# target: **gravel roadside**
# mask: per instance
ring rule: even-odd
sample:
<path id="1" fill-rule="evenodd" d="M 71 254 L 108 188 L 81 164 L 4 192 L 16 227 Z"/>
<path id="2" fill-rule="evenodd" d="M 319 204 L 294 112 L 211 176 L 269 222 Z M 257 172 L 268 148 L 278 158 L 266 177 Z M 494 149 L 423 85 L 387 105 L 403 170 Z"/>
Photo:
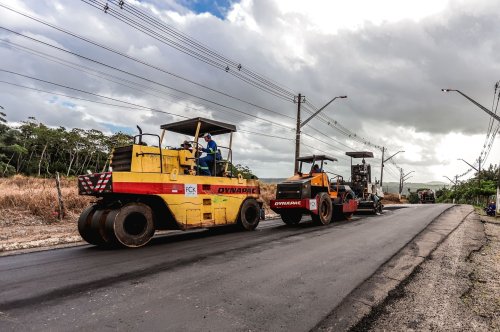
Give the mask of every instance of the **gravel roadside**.
<path id="1" fill-rule="evenodd" d="M 500 330 L 500 220 L 471 214 L 432 254 L 429 258 L 418 267 L 412 275 L 395 290 L 382 306 L 352 329 L 354 331 L 429 331 L 433 330 L 444 331 L 485 331 Z"/>

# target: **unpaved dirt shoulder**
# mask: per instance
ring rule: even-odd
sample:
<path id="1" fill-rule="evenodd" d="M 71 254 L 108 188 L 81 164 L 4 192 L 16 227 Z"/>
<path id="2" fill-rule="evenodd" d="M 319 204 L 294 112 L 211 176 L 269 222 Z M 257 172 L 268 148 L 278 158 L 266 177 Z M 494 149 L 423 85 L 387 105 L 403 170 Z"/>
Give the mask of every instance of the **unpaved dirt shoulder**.
<path id="1" fill-rule="evenodd" d="M 77 227 L 76 218 L 72 213 L 68 220 L 47 222 L 42 220 L 38 217 L 30 215 L 29 211 L 25 211 L 17 209 L 1 209 L 0 218 L 0 256 L 16 253 L 51 248 L 63 245 L 82 243 L 82 240 L 78 233 Z"/>
<path id="2" fill-rule="evenodd" d="M 432 254 L 424 263 L 387 298 L 386 302 L 351 330 L 390 331 L 427 331 L 431 330 L 446 331 L 500 331 L 500 221 L 494 218 L 480 217 L 476 214 L 471 214 Z"/>
<path id="3" fill-rule="evenodd" d="M 481 220 L 484 224 L 484 228 L 487 239 L 487 243 L 482 247 L 480 251 L 473 252 L 470 258 L 470 265 L 472 265 L 472 272 L 469 274 L 470 286 L 469 290 L 461 297 L 464 302 L 476 316 L 483 318 L 489 325 L 489 329 L 499 331 L 500 329 L 500 218 L 481 216 Z"/>
<path id="4" fill-rule="evenodd" d="M 382 306 L 367 319 L 358 324 L 353 330 L 361 330 L 382 331 L 386 330 L 427 331 L 431 330 L 446 331 L 486 331 L 491 330 L 491 320 L 476 313 L 469 298 L 473 286 L 471 279 L 477 271 L 478 266 L 476 260 L 478 253 L 482 253 L 487 241 L 484 231 L 484 227 L 477 214 L 471 214 L 431 255 L 413 274 L 392 293 Z"/>
<path id="5" fill-rule="evenodd" d="M 479 250 L 486 241 L 483 227 L 471 206 L 462 205 L 453 207 L 434 220 L 427 228 L 418 235 L 404 248 L 385 264 L 371 277 L 344 299 L 342 303 L 315 328 L 316 331 L 340 331 L 393 330 L 429 330 L 435 326 L 419 326 L 420 322 L 430 321 L 429 316 L 437 322 L 443 322 L 444 317 L 455 310 L 447 307 L 449 298 L 454 291 L 460 297 L 468 288 L 468 273 L 461 269 L 460 262 L 465 260 L 471 251 Z M 465 280 L 455 288 L 447 286 L 445 280 L 462 273 Z M 429 275 L 425 275 L 417 286 L 413 286 L 423 270 L 429 269 L 429 264 L 433 264 Z M 407 297 L 413 300 L 424 294 L 428 298 L 422 298 L 420 302 L 402 303 L 396 302 Z M 445 289 L 443 297 L 435 296 L 438 289 Z M 407 293 L 406 287 L 413 287 L 414 294 Z M 394 318 L 392 312 L 400 312 L 402 317 Z M 440 257 L 448 251 L 452 252 L 450 256 Z M 392 320 L 385 323 L 389 315 Z M 436 306 L 436 310 L 428 309 Z"/>

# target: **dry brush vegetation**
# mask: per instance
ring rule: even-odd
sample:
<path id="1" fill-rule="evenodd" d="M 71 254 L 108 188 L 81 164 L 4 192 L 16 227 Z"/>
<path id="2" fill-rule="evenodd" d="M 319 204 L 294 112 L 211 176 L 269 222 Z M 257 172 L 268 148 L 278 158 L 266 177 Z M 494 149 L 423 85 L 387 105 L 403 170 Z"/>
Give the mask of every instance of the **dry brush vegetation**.
<path id="1" fill-rule="evenodd" d="M 17 175 L 10 178 L 0 178 L 0 251 L 52 245 L 80 241 L 76 226 L 76 221 L 80 212 L 90 203 L 91 197 L 78 196 L 76 178 L 61 178 L 61 189 L 66 210 L 66 214 L 62 220 L 58 220 L 58 199 L 55 178 L 36 178 Z"/>
<path id="2" fill-rule="evenodd" d="M 78 217 L 82 210 L 92 202 L 92 197 L 78 195 L 76 177 L 61 178 L 61 188 L 66 214 L 61 221 L 58 217 L 58 199 L 55 178 L 40 178 L 17 175 L 10 178 L 0 178 L 0 252 L 4 251 L 81 241 L 77 231 L 77 223 Z M 267 214 L 272 213 L 269 208 L 269 201 L 275 196 L 276 184 L 261 184 L 261 195 Z"/>

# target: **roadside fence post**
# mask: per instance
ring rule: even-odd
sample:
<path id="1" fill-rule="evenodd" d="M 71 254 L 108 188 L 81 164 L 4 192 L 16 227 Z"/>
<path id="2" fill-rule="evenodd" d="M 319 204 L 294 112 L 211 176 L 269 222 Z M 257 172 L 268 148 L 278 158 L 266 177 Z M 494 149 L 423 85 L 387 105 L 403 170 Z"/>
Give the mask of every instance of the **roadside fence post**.
<path id="1" fill-rule="evenodd" d="M 58 214 L 58 218 L 60 221 L 64 218 L 65 214 L 65 209 L 63 200 L 62 195 L 60 181 L 60 177 L 59 172 L 56 172 L 56 184 L 58 195 L 58 205 L 59 209 Z"/>

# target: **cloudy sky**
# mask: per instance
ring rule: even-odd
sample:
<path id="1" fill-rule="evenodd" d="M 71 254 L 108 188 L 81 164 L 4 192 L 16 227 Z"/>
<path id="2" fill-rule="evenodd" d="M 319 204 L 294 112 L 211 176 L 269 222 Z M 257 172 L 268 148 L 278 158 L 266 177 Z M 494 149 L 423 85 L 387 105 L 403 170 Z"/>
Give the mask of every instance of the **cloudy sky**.
<path id="1" fill-rule="evenodd" d="M 398 181 L 400 167 L 407 173 L 414 171 L 409 182 L 448 181 L 443 177 L 466 173 L 470 166 L 456 159 L 461 158 L 476 166 L 478 157 L 486 158 L 483 167 L 500 162 L 500 143 L 494 139 L 498 122 L 489 130 L 490 116 L 456 92 L 442 93 L 441 88 L 458 89 L 489 109 L 496 109 L 495 84 L 500 78 L 500 38 L 500 2 L 493 0 L 427 0 L 413 1 L 381 0 L 377 1 L 295 0 L 126 0 L 122 9 L 118 0 L 108 0 L 108 9 L 104 12 L 105 0 L 0 0 L 0 104 L 13 124 L 32 116 L 50 126 L 93 128 L 109 132 L 120 131 L 134 133 L 138 124 L 147 132 L 158 133 L 161 124 L 199 116 L 235 123 L 239 129 L 234 139 L 234 162 L 248 165 L 259 177 L 287 177 L 293 172 L 296 106 L 292 97 L 300 93 L 307 100 L 302 109 L 303 119 L 336 96 L 347 95 L 348 99 L 337 99 L 302 129 L 301 154 L 329 154 L 339 159 L 338 163 L 328 165 L 328 170 L 348 177 L 350 160 L 345 151 L 372 151 L 374 176 L 380 178 L 381 146 L 387 148 L 385 158 L 401 150 L 385 167 L 384 181 Z M 184 137 L 166 135 L 165 145 L 177 146 Z M 219 137 L 216 142 L 226 146 L 227 138 Z M 472 171 L 461 178 L 472 177 Z"/>

